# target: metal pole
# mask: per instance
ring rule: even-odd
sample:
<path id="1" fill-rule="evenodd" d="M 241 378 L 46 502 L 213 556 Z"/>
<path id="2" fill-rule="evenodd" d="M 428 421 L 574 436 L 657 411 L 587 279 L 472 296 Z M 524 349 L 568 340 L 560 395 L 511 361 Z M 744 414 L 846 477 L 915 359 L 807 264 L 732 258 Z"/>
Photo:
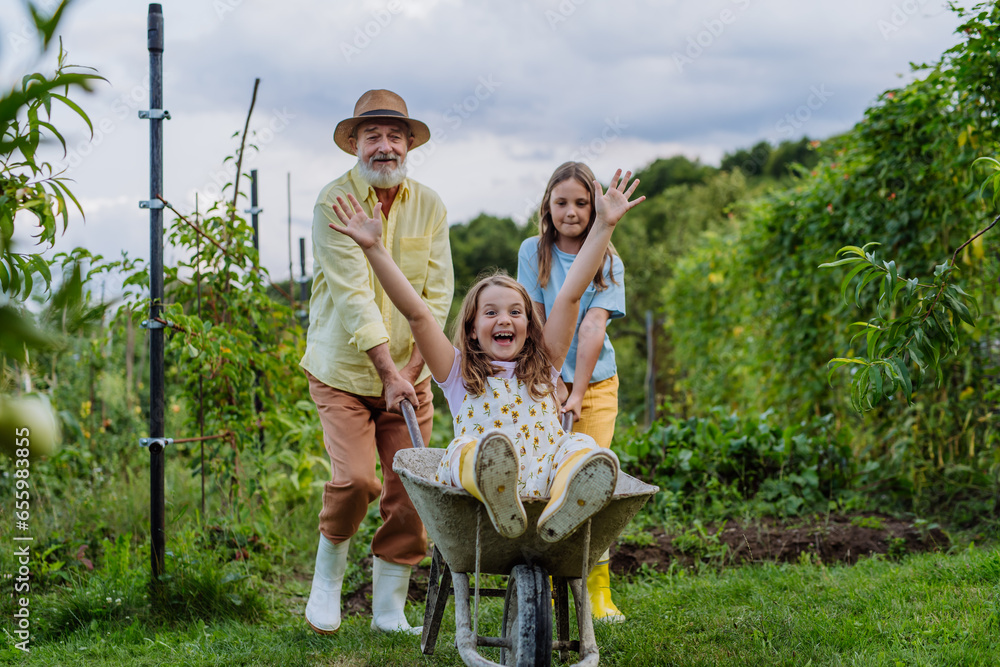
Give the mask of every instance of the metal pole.
<path id="1" fill-rule="evenodd" d="M 164 23 L 161 4 L 152 2 L 148 7 L 148 41 L 150 84 L 150 240 L 150 415 L 149 422 L 150 444 L 150 517 L 152 585 L 155 591 L 162 591 L 161 577 L 165 571 L 165 531 L 164 382 L 164 328 L 155 328 L 156 320 L 161 318 L 163 307 L 164 280 L 163 275 L 163 207 L 158 198 L 163 192 L 162 116 L 158 112 L 163 110 L 162 97 L 162 56 L 164 48 Z"/>
<path id="2" fill-rule="evenodd" d="M 291 303 L 290 303 L 293 313 L 295 309 L 295 298 L 293 286 L 294 281 L 293 266 L 292 233 L 292 218 L 290 182 L 290 172 L 288 172 L 286 185 L 287 199 L 287 212 L 288 224 L 287 229 L 289 272 L 289 282 L 288 287 Z"/>
<path id="3" fill-rule="evenodd" d="M 251 207 L 248 211 L 251 215 L 253 234 L 253 247 L 258 253 L 258 259 L 257 263 L 259 267 L 259 238 L 258 215 L 261 210 L 258 206 L 258 182 L 257 169 L 251 170 Z"/>
<path id="4" fill-rule="evenodd" d="M 249 211 L 251 215 L 253 234 L 253 245 L 256 255 L 254 271 L 260 267 L 259 249 L 259 232 L 258 215 L 262 210 L 258 205 L 258 170 L 254 168 L 251 172 L 251 207 Z M 260 389 L 260 381 L 262 373 L 259 369 L 254 369 L 254 406 L 258 424 L 258 432 L 259 442 L 262 450 L 265 443 L 265 437 L 263 423 L 261 417 L 263 410 L 263 404 Z M 260 350 L 260 336 L 256 323 L 253 328 L 256 348 Z"/>
<path id="5" fill-rule="evenodd" d="M 205 482 L 205 465 L 204 452 L 205 442 L 201 439 L 200 444 L 201 521 L 204 526 L 206 507 Z M 200 321 L 202 315 L 202 306 L 200 276 L 200 267 L 202 259 L 200 248 L 200 235 L 195 235 L 197 260 L 196 267 L 197 301 L 197 315 Z M 204 438 L 204 408 L 203 373 L 199 373 L 198 382 L 198 413 L 199 437 Z M 200 224 L 199 194 L 195 192 L 195 222 Z"/>
<path id="6" fill-rule="evenodd" d="M 301 318 L 303 326 L 306 326 L 308 312 L 306 308 L 307 297 L 305 257 L 305 238 L 300 236 L 299 241 L 300 269 L 300 300 L 302 304 Z"/>
<path id="7" fill-rule="evenodd" d="M 656 418 L 656 404 L 655 371 L 653 315 L 652 311 L 646 311 L 646 331 L 647 353 L 646 388 L 646 427 L 648 428 Z"/>

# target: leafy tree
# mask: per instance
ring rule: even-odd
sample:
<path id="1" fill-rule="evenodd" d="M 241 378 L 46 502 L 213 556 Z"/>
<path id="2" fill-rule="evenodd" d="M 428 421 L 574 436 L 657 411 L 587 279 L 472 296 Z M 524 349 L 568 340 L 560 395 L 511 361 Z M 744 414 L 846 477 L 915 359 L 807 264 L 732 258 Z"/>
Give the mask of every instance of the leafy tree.
<path id="1" fill-rule="evenodd" d="M 718 172 L 701 183 L 672 186 L 647 198 L 645 203 L 630 213 L 623 228 L 616 234 L 615 245 L 626 267 L 627 317 L 609 326 L 609 334 L 615 347 L 621 381 L 621 407 L 625 413 L 634 413 L 643 406 L 647 355 L 645 312 L 652 312 L 656 324 L 654 345 L 657 389 L 659 398 L 676 395 L 676 368 L 673 358 L 673 332 L 670 323 L 672 314 L 664 308 L 663 290 L 672 277 L 677 262 L 707 233 L 732 232 L 734 220 L 748 194 L 746 180 L 741 173 Z M 645 194 L 646 183 L 642 180 L 639 191 Z"/>
<path id="2" fill-rule="evenodd" d="M 306 340 L 293 312 L 284 300 L 270 297 L 273 286 L 254 249 L 252 225 L 236 214 L 237 199 L 213 204 L 204 218 L 193 220 L 176 211 L 166 238 L 183 258 L 164 270 L 165 299 L 163 317 L 170 330 L 166 343 L 165 364 L 174 402 L 186 417 L 174 439 L 187 452 L 192 472 L 212 481 L 225 517 L 239 525 L 252 525 L 259 534 L 269 533 L 268 520 L 273 517 L 274 502 L 297 501 L 310 494 L 317 470 L 329 467 L 323 451 L 305 376 L 298 367 Z M 118 314 L 138 321 L 148 313 L 148 267 L 139 261 L 127 272 L 125 305 Z"/>
<path id="3" fill-rule="evenodd" d="M 638 171 L 634 177 L 641 179 L 641 187 L 647 198 L 663 191 L 672 186 L 681 185 L 690 185 L 704 183 L 708 177 L 716 171 L 713 167 L 701 164 L 699 160 L 691 160 L 684 156 L 675 156 L 668 158 L 658 159 L 646 167 Z"/>
<path id="4" fill-rule="evenodd" d="M 502 269 L 516 277 L 518 249 L 522 240 L 538 233 L 533 226 L 519 228 L 511 218 L 499 218 L 483 213 L 466 223 L 455 224 L 450 227 L 450 237 L 455 275 L 456 295 L 461 299 L 483 271 L 493 269 Z"/>
<path id="5" fill-rule="evenodd" d="M 818 163 L 818 156 L 814 149 L 820 142 L 810 141 L 807 136 L 795 141 L 785 140 L 774 149 L 768 141 L 760 141 L 749 149 L 740 149 L 732 153 L 726 153 L 720 163 L 720 171 L 730 171 L 739 170 L 748 178 L 768 177 L 774 179 L 780 179 L 793 174 L 793 165 L 800 165 L 808 169 Z"/>
<path id="6" fill-rule="evenodd" d="M 749 149 L 739 149 L 733 153 L 725 153 L 720 164 L 720 170 L 729 172 L 740 170 L 747 177 L 757 177 L 765 175 L 765 169 L 771 157 L 772 148 L 769 142 L 765 140 L 759 142 Z"/>
<path id="7" fill-rule="evenodd" d="M 994 46 L 1000 36 L 1000 10 L 992 3 L 980 3 L 970 10 L 954 9 L 966 20 L 958 32 L 962 40 L 932 66 L 921 66 L 922 77 L 905 87 L 885 92 L 851 131 L 823 145 L 818 164 L 792 186 L 758 201 L 743 218 L 738 234 L 723 244 L 708 239 L 691 261 L 680 264 L 665 297 L 675 318 L 672 329 L 684 386 L 701 409 L 718 400 L 752 409 L 773 408 L 790 421 L 833 411 L 843 425 L 869 432 L 854 445 L 882 461 L 922 503 L 941 499 L 919 490 L 939 474 L 977 484 L 970 471 L 995 469 L 995 462 L 975 458 L 997 440 L 994 408 L 997 398 L 995 388 L 997 330 L 996 255 L 976 252 L 971 246 L 955 259 L 955 270 L 962 269 L 962 288 L 977 301 L 983 313 L 975 328 L 954 321 L 956 339 L 967 354 L 948 361 L 940 388 L 925 387 L 910 406 L 895 400 L 870 413 L 864 423 L 852 415 L 846 378 L 834 375 L 833 392 L 827 384 L 826 362 L 832 357 L 860 357 L 857 350 L 842 350 L 838 323 L 855 319 L 841 297 L 840 280 L 830 272 L 815 269 L 838 249 L 876 240 L 900 276 L 930 275 L 941 260 L 982 227 L 983 209 L 969 165 L 984 151 L 995 152 L 999 133 L 995 120 L 1000 92 L 995 74 L 1000 62 Z M 862 291 L 860 306 L 869 313 L 877 308 L 878 294 Z M 721 283 L 713 284 L 705 270 L 709 265 L 728 267 Z M 687 361 L 708 354 L 692 369 Z"/>
<path id="8" fill-rule="evenodd" d="M 806 136 L 797 141 L 783 141 L 772 151 L 764 168 L 764 174 L 772 178 L 779 179 L 792 175 L 795 164 L 807 169 L 817 165 L 819 157 L 813 147 L 820 142 L 812 142 Z"/>
<path id="9" fill-rule="evenodd" d="M 54 171 L 52 165 L 39 157 L 38 150 L 42 143 L 56 139 L 65 151 L 65 142 L 60 132 L 52 123 L 53 105 L 66 107 L 93 129 L 86 113 L 69 96 L 72 89 L 90 90 L 93 81 L 102 78 L 69 64 L 60 41 L 57 66 L 53 74 L 30 73 L 24 76 L 19 84 L 0 98 L 0 322 L 0 417 L 6 425 L 31 422 L 31 430 L 37 431 L 33 451 L 51 451 L 57 437 L 54 419 L 46 397 L 4 398 L 10 390 L 9 363 L 30 364 L 32 352 L 47 348 L 54 342 L 53 336 L 37 327 L 24 305 L 35 290 L 37 280 L 44 282 L 46 292 L 52 285 L 50 265 L 40 252 L 24 252 L 13 246 L 15 227 L 28 227 L 38 246 L 48 249 L 54 242 L 60 219 L 64 231 L 68 223 L 67 199 L 79 209 L 79 204 L 65 183 L 66 179 Z M 50 15 L 44 14 L 34 2 L 27 3 L 42 54 L 49 48 L 68 1 L 63 0 Z M 66 310 L 81 305 L 82 283 L 79 266 L 70 263 L 55 299 Z M 0 447 L 13 449 L 14 430 L 11 426 L 0 437 Z M 31 393 L 30 375 L 25 367 L 20 374 L 26 378 L 24 390 Z"/>
<path id="10" fill-rule="evenodd" d="M 44 249 L 54 243 L 60 220 L 64 231 L 68 223 L 68 200 L 79 209 L 79 204 L 66 184 L 66 178 L 55 172 L 51 164 L 38 158 L 38 149 L 43 142 L 55 140 L 65 149 L 65 140 L 52 122 L 53 105 L 63 105 L 92 128 L 88 115 L 68 96 L 73 89 L 89 91 L 93 82 L 102 78 L 69 63 L 60 41 L 57 68 L 51 75 L 36 73 L 24 75 L 20 84 L 0 98 L 0 288 L 2 292 L 0 308 L 5 324 L 0 335 L 0 352 L 10 359 L 24 359 L 26 349 L 43 345 L 46 338 L 20 306 L 34 291 L 36 279 L 41 279 L 48 290 L 52 279 L 48 263 L 39 252 L 22 252 L 11 244 L 16 224 L 33 227 L 29 233 Z M 69 0 L 63 0 L 50 16 L 45 16 L 34 2 L 28 2 L 41 53 L 48 49 Z"/>

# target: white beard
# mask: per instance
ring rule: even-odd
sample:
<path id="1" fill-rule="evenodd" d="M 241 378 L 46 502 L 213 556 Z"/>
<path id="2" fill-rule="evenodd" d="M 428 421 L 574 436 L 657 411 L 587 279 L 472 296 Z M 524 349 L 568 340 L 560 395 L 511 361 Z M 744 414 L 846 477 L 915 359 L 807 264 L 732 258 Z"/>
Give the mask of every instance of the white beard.
<path id="1" fill-rule="evenodd" d="M 358 164 L 361 176 L 372 186 L 379 189 L 389 189 L 401 185 L 407 174 L 405 157 L 398 160 L 394 169 L 385 170 L 371 166 L 359 157 Z M 369 162 L 373 162 L 378 158 L 385 157 L 385 154 L 374 154 Z"/>

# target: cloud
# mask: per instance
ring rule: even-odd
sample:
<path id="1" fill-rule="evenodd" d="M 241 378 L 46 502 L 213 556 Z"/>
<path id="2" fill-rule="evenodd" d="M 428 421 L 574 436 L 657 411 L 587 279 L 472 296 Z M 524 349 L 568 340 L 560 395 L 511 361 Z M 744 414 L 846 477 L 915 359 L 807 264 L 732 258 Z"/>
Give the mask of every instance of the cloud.
<path id="1" fill-rule="evenodd" d="M 262 260 L 280 279 L 287 271 L 287 175 L 291 173 L 292 222 L 296 273 L 298 236 L 308 236 L 313 203 L 322 186 L 351 167 L 355 160 L 332 144 L 334 124 L 351 114 L 356 99 L 368 88 L 389 88 L 405 96 L 411 114 L 431 126 L 434 140 L 411 155 L 412 174 L 442 194 L 453 221 L 467 220 L 482 212 L 525 220 L 555 166 L 574 156 L 588 162 L 603 180 L 619 166 L 633 169 L 678 152 L 714 164 L 727 152 L 765 140 L 820 138 L 849 129 L 883 90 L 909 80 L 909 61 L 933 61 L 956 41 L 957 16 L 933 0 L 848 0 L 838 3 L 807 3 L 790 0 L 647 0 L 625 3 L 573 0 L 490 2 L 479 0 L 372 0 L 344 3 L 216 1 L 165 3 L 164 104 L 174 118 L 164 123 L 167 199 L 187 212 L 226 182 L 223 159 L 234 151 L 249 105 L 254 78 L 262 79 L 252 124 L 260 150 L 247 155 L 247 167 L 260 170 Z M 78 121 L 68 121 L 68 173 L 89 211 L 79 240 L 110 256 L 123 246 L 138 257 L 148 253 L 148 213 L 137 208 L 148 195 L 148 122 L 137 119 L 137 110 L 147 108 L 146 5 L 126 0 L 82 0 L 74 5 L 62 32 L 72 61 L 96 67 L 110 82 L 80 100 L 101 132 L 91 141 Z M 0 33 L 14 31 L 17 14 L 4 11 Z M 7 68 L 11 49 L 0 52 Z"/>

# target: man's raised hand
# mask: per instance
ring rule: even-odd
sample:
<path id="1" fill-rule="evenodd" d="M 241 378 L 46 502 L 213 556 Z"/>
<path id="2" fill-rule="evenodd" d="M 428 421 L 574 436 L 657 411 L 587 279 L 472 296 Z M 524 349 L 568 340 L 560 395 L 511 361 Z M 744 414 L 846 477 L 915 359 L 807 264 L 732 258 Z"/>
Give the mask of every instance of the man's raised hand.
<path id="1" fill-rule="evenodd" d="M 371 218 L 367 215 L 353 194 L 348 194 L 349 202 L 353 208 L 353 215 L 347 215 L 350 210 L 342 198 L 337 196 L 337 204 L 332 207 L 335 213 L 344 226 L 339 226 L 333 223 L 329 224 L 330 228 L 351 238 L 364 250 L 373 247 L 381 241 L 382 234 L 381 211 L 381 202 L 375 204 Z"/>
<path id="2" fill-rule="evenodd" d="M 632 208 L 645 200 L 645 196 L 641 196 L 634 200 L 629 201 L 639 182 L 638 178 L 628 185 L 628 181 L 632 175 L 631 171 L 625 172 L 625 176 L 619 181 L 622 172 L 619 168 L 615 174 L 606 193 L 598 181 L 594 180 L 595 192 L 595 206 L 597 218 L 613 226 Z"/>

